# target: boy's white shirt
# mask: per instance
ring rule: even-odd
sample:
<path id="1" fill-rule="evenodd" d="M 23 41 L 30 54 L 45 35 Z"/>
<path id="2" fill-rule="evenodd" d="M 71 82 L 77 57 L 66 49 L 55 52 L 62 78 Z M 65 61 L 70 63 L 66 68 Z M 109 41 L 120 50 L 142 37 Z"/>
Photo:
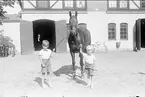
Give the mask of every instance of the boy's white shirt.
<path id="1" fill-rule="evenodd" d="M 46 52 L 43 48 L 41 51 L 40 49 L 39 56 L 43 59 L 49 59 L 51 57 L 52 51 L 49 49 L 45 49 L 47 50 Z"/>
<path id="2" fill-rule="evenodd" d="M 89 55 L 85 53 L 83 53 L 83 56 L 86 63 L 90 64 L 94 64 L 94 61 L 96 61 L 96 58 L 93 54 Z"/>

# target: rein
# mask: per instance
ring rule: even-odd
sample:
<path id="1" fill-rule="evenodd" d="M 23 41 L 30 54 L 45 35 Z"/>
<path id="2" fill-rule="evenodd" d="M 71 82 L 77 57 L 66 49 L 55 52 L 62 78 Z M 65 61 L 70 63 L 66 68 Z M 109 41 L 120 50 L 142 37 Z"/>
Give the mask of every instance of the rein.
<path id="1" fill-rule="evenodd" d="M 58 47 L 59 46 L 61 42 L 65 39 L 67 39 L 68 33 L 69 35 L 68 31 L 67 31 L 66 35 L 67 36 L 60 40 L 60 42 L 55 46 Z"/>
<path id="2" fill-rule="evenodd" d="M 56 46 L 57 48 L 63 40 L 69 38 L 67 37 L 69 35 L 68 31 L 67 31 L 66 35 L 67 36 L 62 39 L 60 41 Z M 70 30 L 70 34 L 71 32 L 73 30 Z"/>

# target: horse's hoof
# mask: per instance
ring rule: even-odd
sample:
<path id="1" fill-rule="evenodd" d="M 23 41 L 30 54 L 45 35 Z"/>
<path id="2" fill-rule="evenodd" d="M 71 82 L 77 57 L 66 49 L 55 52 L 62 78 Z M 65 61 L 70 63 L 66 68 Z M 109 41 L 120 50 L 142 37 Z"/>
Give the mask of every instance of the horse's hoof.
<path id="1" fill-rule="evenodd" d="M 74 74 L 72 77 L 72 79 L 73 81 L 76 77 Z"/>
<path id="2" fill-rule="evenodd" d="M 85 78 L 84 75 L 81 75 L 81 79 L 84 79 Z"/>

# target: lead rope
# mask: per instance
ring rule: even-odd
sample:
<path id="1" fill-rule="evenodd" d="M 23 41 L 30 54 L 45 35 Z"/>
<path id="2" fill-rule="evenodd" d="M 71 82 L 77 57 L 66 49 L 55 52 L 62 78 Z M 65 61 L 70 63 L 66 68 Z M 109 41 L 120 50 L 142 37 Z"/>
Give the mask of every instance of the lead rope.
<path id="1" fill-rule="evenodd" d="M 64 39 L 67 39 L 69 34 L 68 31 L 67 31 L 66 35 L 67 36 L 60 40 L 60 41 L 56 46 L 55 48 L 57 48 Z M 56 50 L 54 49 L 53 49 L 54 51 Z"/>

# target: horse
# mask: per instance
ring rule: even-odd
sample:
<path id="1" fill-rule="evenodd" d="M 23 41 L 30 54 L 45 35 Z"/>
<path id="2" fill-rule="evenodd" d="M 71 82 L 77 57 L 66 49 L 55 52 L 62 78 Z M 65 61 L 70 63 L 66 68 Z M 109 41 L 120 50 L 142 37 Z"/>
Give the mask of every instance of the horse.
<path id="1" fill-rule="evenodd" d="M 71 11 L 69 11 L 69 17 L 70 15 L 69 22 L 69 28 L 70 32 L 68 38 L 68 42 L 70 50 L 71 58 L 72 58 L 72 62 L 73 76 L 72 75 L 73 79 L 74 79 L 76 75 L 74 74 L 76 73 L 75 68 L 76 63 L 75 58 L 75 53 L 79 53 L 80 60 L 81 74 L 81 78 L 85 77 L 84 76 L 84 68 L 83 57 L 81 53 L 80 52 L 80 48 L 81 48 L 80 44 L 82 44 L 82 50 L 85 54 L 86 52 L 86 47 L 91 44 L 91 38 L 90 31 L 86 28 L 78 27 L 78 22 L 77 15 L 78 15 L 77 11 L 75 11 L 75 15 L 72 15 Z"/>

